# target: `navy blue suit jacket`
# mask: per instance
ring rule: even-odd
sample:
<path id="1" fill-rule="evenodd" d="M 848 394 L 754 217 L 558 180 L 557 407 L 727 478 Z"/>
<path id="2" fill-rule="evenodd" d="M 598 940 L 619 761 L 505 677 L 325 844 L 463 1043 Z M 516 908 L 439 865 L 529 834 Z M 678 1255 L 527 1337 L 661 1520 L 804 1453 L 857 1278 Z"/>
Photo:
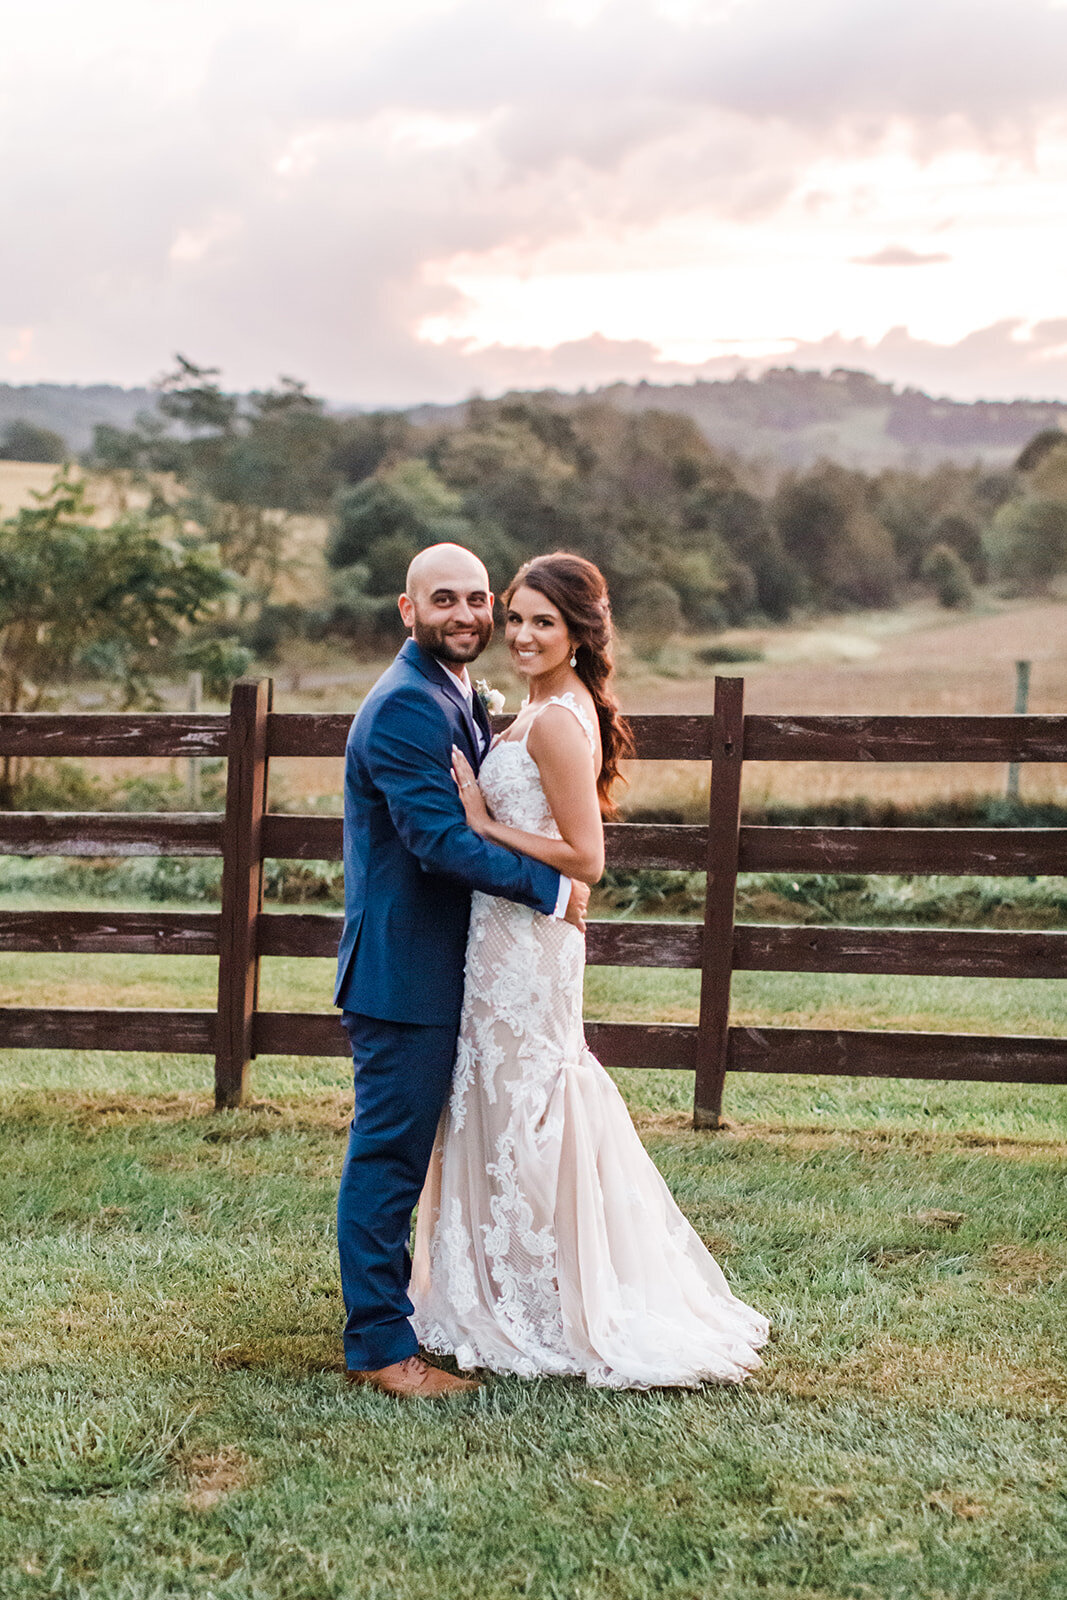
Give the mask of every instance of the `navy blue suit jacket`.
<path id="1" fill-rule="evenodd" d="M 461 1005 L 471 890 L 476 888 L 551 914 L 559 897 L 560 876 L 554 869 L 480 838 L 468 825 L 451 773 L 451 746 L 456 743 L 477 770 L 481 760 L 475 717 L 488 735 L 488 720 L 476 696 L 474 715 L 453 676 L 410 638 L 367 696 L 352 725 L 346 747 L 344 817 L 345 920 L 339 951 L 335 1005 L 387 1021 L 443 1025 L 457 1023 Z"/>

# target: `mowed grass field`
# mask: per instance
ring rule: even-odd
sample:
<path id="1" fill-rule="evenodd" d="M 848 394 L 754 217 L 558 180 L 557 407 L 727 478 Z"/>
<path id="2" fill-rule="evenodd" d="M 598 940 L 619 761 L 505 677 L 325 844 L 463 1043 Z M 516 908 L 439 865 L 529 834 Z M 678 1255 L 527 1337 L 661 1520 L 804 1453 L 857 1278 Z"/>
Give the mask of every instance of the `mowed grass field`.
<path id="1" fill-rule="evenodd" d="M 255 1063 L 250 1110 L 214 1115 L 208 1059 L 13 1051 L 0 1060 L 0 1254 L 0 1595 L 100 1600 L 214 1596 L 243 1600 L 446 1600 L 755 1597 L 789 1600 L 1060 1599 L 1067 1588 L 1067 1507 L 1062 1470 L 1067 1438 L 1066 1090 L 739 1076 L 727 1088 L 733 1128 L 716 1136 L 688 1132 L 689 1074 L 639 1071 L 618 1076 L 648 1149 L 738 1292 L 769 1314 L 776 1333 L 762 1370 L 746 1388 L 614 1395 L 571 1382 L 489 1379 L 477 1396 L 442 1411 L 411 1409 L 343 1386 L 332 1215 L 350 1102 L 346 1062 L 268 1059 Z M 987 984 L 909 980 L 799 980 L 788 976 L 739 979 L 738 1015 L 780 1020 L 1063 1032 L 1061 984 Z M 0 999 L 65 1004 L 211 1005 L 215 963 L 197 959 L 4 956 Z M 692 974 L 598 970 L 588 973 L 589 1015 L 692 1017 Z M 324 1008 L 330 963 L 270 961 L 263 966 L 263 1005 Z"/>

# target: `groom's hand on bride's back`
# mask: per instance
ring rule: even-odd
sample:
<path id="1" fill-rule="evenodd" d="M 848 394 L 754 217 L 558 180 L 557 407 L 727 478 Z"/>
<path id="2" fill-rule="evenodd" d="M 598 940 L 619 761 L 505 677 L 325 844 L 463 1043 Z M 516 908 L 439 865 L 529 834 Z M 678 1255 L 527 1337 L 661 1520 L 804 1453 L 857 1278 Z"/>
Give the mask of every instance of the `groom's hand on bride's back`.
<path id="1" fill-rule="evenodd" d="M 591 891 L 589 886 L 577 880 L 572 880 L 570 896 L 564 916 L 564 920 L 578 928 L 584 935 L 586 931 L 586 915 Z"/>

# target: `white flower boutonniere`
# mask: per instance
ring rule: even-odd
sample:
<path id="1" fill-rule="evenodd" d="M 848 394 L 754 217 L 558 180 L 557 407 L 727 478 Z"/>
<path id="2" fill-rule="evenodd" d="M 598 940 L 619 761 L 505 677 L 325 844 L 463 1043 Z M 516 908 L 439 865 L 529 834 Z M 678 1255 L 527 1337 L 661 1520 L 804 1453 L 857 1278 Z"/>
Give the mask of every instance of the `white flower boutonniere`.
<path id="1" fill-rule="evenodd" d="M 505 708 L 506 698 L 504 694 L 491 686 L 486 680 L 477 680 L 475 685 L 476 691 L 489 717 L 500 715 Z"/>

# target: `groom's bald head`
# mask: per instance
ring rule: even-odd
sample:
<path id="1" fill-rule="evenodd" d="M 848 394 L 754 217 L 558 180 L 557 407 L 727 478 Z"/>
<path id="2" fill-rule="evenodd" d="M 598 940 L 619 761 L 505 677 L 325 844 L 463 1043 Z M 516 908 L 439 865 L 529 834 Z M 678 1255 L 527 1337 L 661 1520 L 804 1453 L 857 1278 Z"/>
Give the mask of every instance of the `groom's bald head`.
<path id="1" fill-rule="evenodd" d="M 488 643 L 493 631 L 492 607 L 493 599 L 485 566 L 472 552 L 454 543 L 439 543 L 420 552 L 410 564 L 399 606 L 405 626 L 412 629 L 415 640 L 423 649 L 446 664 L 457 666 L 475 660 Z"/>
<path id="2" fill-rule="evenodd" d="M 438 543 L 419 552 L 410 563 L 405 580 L 405 594 L 414 601 L 443 584 L 447 588 L 482 589 L 489 592 L 488 574 L 482 562 L 470 551 L 455 543 Z"/>

